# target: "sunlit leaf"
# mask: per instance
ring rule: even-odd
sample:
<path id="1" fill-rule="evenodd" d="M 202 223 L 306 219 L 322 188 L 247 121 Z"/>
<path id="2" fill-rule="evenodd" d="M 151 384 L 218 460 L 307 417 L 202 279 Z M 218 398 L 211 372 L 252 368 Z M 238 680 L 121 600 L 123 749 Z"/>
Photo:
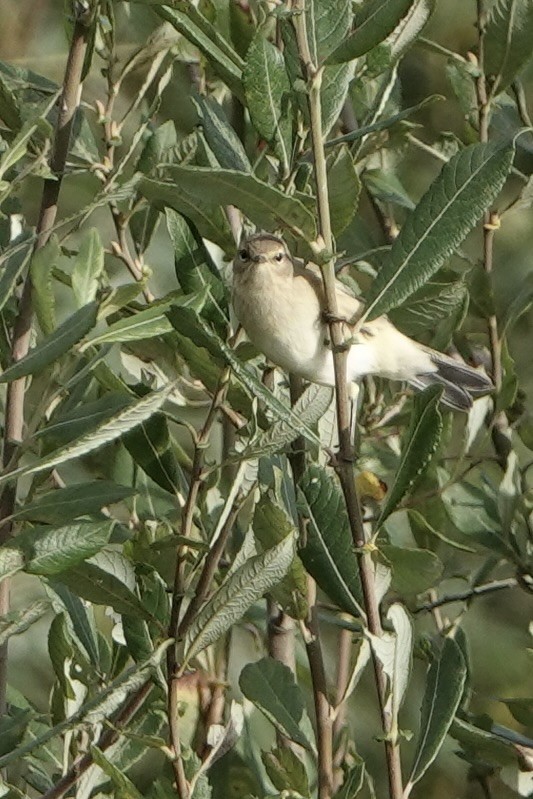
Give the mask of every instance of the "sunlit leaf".
<path id="1" fill-rule="evenodd" d="M 465 148 L 448 162 L 406 221 L 382 265 L 369 293 L 366 318 L 374 318 L 401 303 L 432 276 L 459 245 L 500 191 L 510 170 L 514 155 L 514 143 L 475 144 Z"/>
<path id="2" fill-rule="evenodd" d="M 295 544 L 294 537 L 289 535 L 281 543 L 259 555 L 253 557 L 228 578 L 198 614 L 187 633 L 185 642 L 184 665 L 201 651 L 221 637 L 227 629 L 240 620 L 249 608 L 268 591 L 280 582 L 287 572 L 293 560 Z"/>

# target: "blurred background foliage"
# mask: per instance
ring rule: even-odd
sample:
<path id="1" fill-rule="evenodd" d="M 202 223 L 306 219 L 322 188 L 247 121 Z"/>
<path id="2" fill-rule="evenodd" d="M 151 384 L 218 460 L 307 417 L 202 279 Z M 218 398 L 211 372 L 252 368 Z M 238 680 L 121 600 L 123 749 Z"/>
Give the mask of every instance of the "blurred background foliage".
<path id="1" fill-rule="evenodd" d="M 453 154 L 459 142 L 476 142 L 475 101 L 463 61 L 454 60 L 453 52 L 465 58 L 476 47 L 476 4 L 471 0 L 440 0 L 423 36 L 402 59 L 388 102 L 389 115 L 438 95 L 400 125 L 382 135 L 356 216 L 339 237 L 337 250 L 360 264 L 356 279 L 366 290 L 380 249 L 387 245 L 382 218 L 399 227 L 441 169 L 438 153 Z M 533 735 L 533 699 L 522 715 L 512 711 L 506 699 L 533 697 L 530 624 L 533 600 L 526 590 L 515 589 L 487 595 L 473 602 L 446 605 L 439 611 L 441 624 L 465 612 L 460 625 L 467 639 L 471 666 L 470 713 L 528 736 Z M 0 30 L 0 60 L 15 67 L 32 70 L 57 85 L 62 83 L 70 33 L 62 3 L 51 0 L 4 0 Z M 176 60 L 143 136 L 144 141 L 170 119 L 185 153 L 187 137 L 196 130 L 199 119 L 193 99 L 199 86 L 218 98 L 245 144 L 252 163 L 257 156 L 257 137 L 238 105 L 208 68 L 198 76 L 197 50 L 179 38 Z M 533 219 L 531 205 L 525 203 L 505 213 L 494 243 L 494 298 L 499 318 L 521 292 L 533 297 Z M 82 90 L 85 119 L 93 134 L 78 139 L 61 192 L 60 217 L 64 219 L 89 204 L 100 184 L 96 165 L 89 170 L 81 148 L 97 144 L 102 154 L 102 131 L 98 121 L 108 88 L 104 62 L 96 53 Z M 416 796 L 507 799 L 518 794 L 503 781 L 492 777 L 493 763 L 477 760 L 473 769 L 454 738 L 448 738 L 437 761 L 418 786 Z M 26 632 L 10 640 L 9 683 L 45 713 L 56 677 L 48 654 L 47 638 L 52 616 L 47 614 Z M 518 375 L 518 395 L 511 409 L 511 421 L 521 420 L 521 435 L 513 439 L 522 468 L 533 459 L 533 370 L 531 366 L 533 315 L 528 308 L 510 331 L 506 369 Z M 347 713 L 358 751 L 376 780 L 377 796 L 385 796 L 381 745 L 373 739 L 381 733 L 375 708 L 373 679 L 367 670 Z M 483 235 L 478 228 L 448 264 L 457 273 L 473 263 L 468 279 L 473 292 L 470 309 L 456 344 L 462 350 L 461 340 L 484 344 L 485 323 L 483 276 L 479 261 Z M 150 43 L 162 20 L 149 4 L 114 2 L 116 54 L 121 64 Z M 69 483 L 96 475 L 129 486 L 136 479 L 134 463 L 122 444 L 113 443 L 69 467 Z M 177 288 L 173 246 L 164 223 L 158 226 L 143 259 L 150 292 L 156 299 Z M 260 794 L 255 779 L 239 758 L 250 759 L 249 751 L 220 760 L 214 796 L 234 798 Z M 438 596 L 458 593 L 468 586 L 467 576 L 480 567 L 480 554 L 432 543 L 446 565 Z M 234 632 L 227 680 L 236 694 L 242 664 L 263 654 L 254 629 L 265 629 L 259 614 Z M 234 3 L 239 13 L 229 16 L 230 0 L 201 0 L 200 9 L 244 55 L 246 3 Z M 109 243 L 118 237 L 108 207 L 94 209 L 89 225 L 98 229 L 105 248 L 105 269 L 111 285 L 123 285 L 128 279 L 126 268 Z M 21 182 L 3 212 L 21 213 L 29 227 L 37 223 L 43 178 L 34 174 Z M 124 80 L 113 109 L 119 119 L 135 100 L 155 56 L 149 50 Z M 404 708 L 403 729 L 416 730 L 426 665 L 416 660 Z M 523 125 L 509 96 L 500 94 L 492 121 L 491 138 L 508 135 Z M 136 112 L 129 115 L 116 147 L 117 159 L 122 156 L 156 98 L 157 81 L 153 82 Z M 44 594 L 36 577 L 19 573 L 12 583 L 12 609 L 19 609 Z M 198 427 L 205 413 L 205 395 L 196 384 L 185 386 L 181 420 Z M 394 469 L 386 470 L 386 456 L 373 439 L 362 448 L 364 466 L 389 482 Z M 150 482 L 134 513 L 142 513 L 152 501 L 155 519 L 159 501 L 171 525 L 167 495 Z M 162 766 L 156 754 L 131 773 L 141 792 L 149 787 Z M 533 172 L 533 135 L 519 138 L 515 165 L 525 176 Z M 459 449 L 466 431 L 463 418 L 446 418 L 448 457 Z M 374 97 L 372 88 L 364 83 L 351 85 L 351 107 L 356 119 Z M 493 493 L 501 480 L 501 470 L 495 460 L 486 462 L 473 484 L 484 482 Z M 58 282 L 54 287 L 59 322 L 74 311 L 72 293 Z M 337 641 L 335 629 L 324 623 L 324 648 L 328 673 L 334 673 Z M 77 251 L 86 229 L 72 232 L 56 267 L 68 269 L 69 253 Z M 187 472 L 191 454 L 188 435 L 174 426 L 181 467 Z M 418 647 L 435 633 L 433 614 L 417 615 Z M 262 746 L 271 745 L 271 729 L 254 716 L 251 737 Z M 511 176 L 498 203 L 501 209 L 513 201 L 521 185 L 520 177 Z M 520 76 L 527 104 L 533 108 L 533 64 L 532 60 Z M 198 686 L 184 687 L 187 723 L 193 725 Z M 100 608 L 95 615 L 101 635 L 109 640 L 115 621 Z M 425 328 L 424 339 L 446 345 L 453 330 Z M 533 470 L 525 471 L 523 490 L 527 508 L 531 509 Z M 224 273 L 229 254 L 211 244 L 209 250 Z M 135 349 L 135 358 L 150 360 L 152 353 L 149 339 Z M 509 562 L 492 570 L 491 579 L 509 577 Z M 433 484 L 419 486 L 412 503 L 419 505 Z M 219 429 L 210 457 L 219 459 L 223 444 Z M 134 365 L 126 357 L 115 369 L 123 375 Z M 415 743 L 402 742 L 403 756 L 409 761 Z M 348 116 L 335 129 L 337 134 L 347 131 L 353 121 Z M 392 534 L 399 544 L 403 535 L 397 517 Z M 169 581 L 172 575 L 160 558 L 157 566 Z M 123 509 L 123 522 L 133 528 L 130 509 Z M 308 678 L 301 664 L 298 673 L 304 687 Z M 34 390 L 29 402 L 38 403 L 38 390 Z M 297 663 L 303 663 L 303 651 L 297 651 Z M 243 25 L 236 37 L 232 25 Z M 261 3 L 251 3 L 260 15 Z M 137 361 L 136 374 L 143 374 Z"/>

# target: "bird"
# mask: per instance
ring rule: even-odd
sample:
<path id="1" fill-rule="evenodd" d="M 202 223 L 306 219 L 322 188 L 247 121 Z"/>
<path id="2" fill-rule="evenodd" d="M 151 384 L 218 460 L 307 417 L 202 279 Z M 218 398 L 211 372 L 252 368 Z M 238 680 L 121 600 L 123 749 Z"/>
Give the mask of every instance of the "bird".
<path id="1" fill-rule="evenodd" d="M 277 366 L 310 382 L 331 386 L 335 385 L 333 349 L 330 339 L 324 287 L 319 268 L 312 264 L 300 264 L 293 259 L 284 241 L 276 235 L 260 232 L 243 239 L 233 261 L 232 302 L 235 314 L 253 345 Z M 347 359 L 347 380 L 357 384 L 366 376 L 377 376 L 407 383 L 419 390 L 436 383 L 443 387 L 441 402 L 452 410 L 467 411 L 472 407 L 474 398 L 492 391 L 492 383 L 484 373 L 459 360 L 425 346 L 406 336 L 384 315 L 359 325 L 365 305 L 354 296 L 344 284 L 337 280 L 335 286 L 339 317 L 343 322 L 343 331 L 348 348 Z"/>

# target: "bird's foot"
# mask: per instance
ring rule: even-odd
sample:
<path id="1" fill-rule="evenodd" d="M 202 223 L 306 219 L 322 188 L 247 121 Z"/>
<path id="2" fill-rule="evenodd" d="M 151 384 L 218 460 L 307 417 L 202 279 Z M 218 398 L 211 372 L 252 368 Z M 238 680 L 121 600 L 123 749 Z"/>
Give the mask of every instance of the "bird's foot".
<path id="1" fill-rule="evenodd" d="M 323 322 L 327 324 L 336 323 L 348 323 L 349 321 L 346 316 L 342 316 L 337 314 L 334 314 L 326 310 L 322 310 L 322 318 Z"/>

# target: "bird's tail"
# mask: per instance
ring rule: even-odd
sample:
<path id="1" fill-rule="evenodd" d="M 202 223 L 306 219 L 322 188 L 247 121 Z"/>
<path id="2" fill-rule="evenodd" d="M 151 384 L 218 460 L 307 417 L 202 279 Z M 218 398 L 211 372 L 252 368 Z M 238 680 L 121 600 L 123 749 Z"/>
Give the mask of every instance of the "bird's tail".
<path id="1" fill-rule="evenodd" d="M 409 381 L 415 388 L 422 389 L 433 384 L 442 385 L 444 389 L 441 401 L 450 408 L 462 411 L 468 411 L 472 406 L 474 398 L 489 393 L 493 388 L 492 382 L 486 375 L 463 362 L 454 359 L 441 353 L 428 349 L 431 360 L 436 367 L 436 371 L 418 375 Z"/>

